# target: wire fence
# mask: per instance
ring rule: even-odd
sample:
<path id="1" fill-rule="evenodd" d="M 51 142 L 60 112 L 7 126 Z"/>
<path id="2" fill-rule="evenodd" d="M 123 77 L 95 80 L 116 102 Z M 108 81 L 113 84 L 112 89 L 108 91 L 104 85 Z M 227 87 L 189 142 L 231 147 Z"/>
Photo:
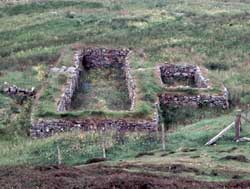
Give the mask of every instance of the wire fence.
<path id="1" fill-rule="evenodd" d="M 58 164 L 67 164 L 72 165 L 83 164 L 87 162 L 92 159 L 105 160 L 121 160 L 129 158 L 134 158 L 148 152 L 161 149 L 162 143 L 160 134 L 157 132 L 148 131 L 142 132 L 120 132 L 112 130 L 94 131 L 83 132 L 79 130 L 74 132 L 56 136 L 48 140 L 47 144 L 37 141 L 37 145 L 30 150 L 26 152 L 29 157 L 26 157 L 26 163 L 33 165 Z"/>

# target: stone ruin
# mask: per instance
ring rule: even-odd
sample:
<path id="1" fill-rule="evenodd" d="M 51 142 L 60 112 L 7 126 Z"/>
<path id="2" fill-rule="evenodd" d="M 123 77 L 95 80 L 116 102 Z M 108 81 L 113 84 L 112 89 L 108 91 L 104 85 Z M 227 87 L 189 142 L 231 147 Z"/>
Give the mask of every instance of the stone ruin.
<path id="1" fill-rule="evenodd" d="M 202 108 L 206 107 L 213 108 L 226 109 L 229 107 L 228 98 L 228 92 L 225 87 L 225 89 L 224 94 L 220 95 L 195 95 L 177 94 L 165 93 L 160 95 L 159 97 L 160 99 L 160 104 L 162 109 L 167 109 L 171 106 L 172 107 L 183 107 Z"/>
<path id="2" fill-rule="evenodd" d="M 186 87 L 203 90 L 211 87 L 208 81 L 204 76 L 200 68 L 194 65 L 185 65 L 163 64 L 159 66 L 160 79 L 164 86 L 165 92 L 158 95 L 159 102 L 155 102 L 155 107 L 152 118 L 140 118 L 138 119 L 129 117 L 125 118 L 98 118 L 94 117 L 82 118 L 51 118 L 53 119 L 43 118 L 32 120 L 31 136 L 34 138 L 47 137 L 57 133 L 79 129 L 84 131 L 93 130 L 97 130 L 105 128 L 114 129 L 120 131 L 139 131 L 143 130 L 156 131 L 158 128 L 159 119 L 157 107 L 159 106 L 163 111 L 172 106 L 180 108 L 185 107 L 199 108 L 206 107 L 225 109 L 229 108 L 228 99 L 228 92 L 226 88 L 219 95 L 201 94 L 189 95 L 185 93 L 181 94 L 176 91 L 167 92 L 168 86 L 169 88 L 176 87 L 178 90 L 178 81 L 188 81 Z M 131 74 L 131 69 L 129 63 L 131 52 L 127 49 L 86 48 L 86 49 L 78 50 L 74 56 L 74 64 L 70 67 L 52 68 L 50 72 L 67 73 L 69 76 L 63 92 L 57 104 L 57 111 L 60 113 L 64 113 L 70 110 L 73 98 L 79 86 L 80 78 L 83 71 L 98 68 L 108 68 L 112 66 L 116 66 L 120 68 L 125 72 L 126 78 L 126 84 L 128 88 L 129 96 L 131 103 L 130 110 L 132 114 L 136 104 L 136 83 Z"/>
<path id="3" fill-rule="evenodd" d="M 74 119 L 76 120 L 70 119 L 51 119 L 47 120 L 41 119 L 41 120 L 34 123 L 33 122 L 32 128 L 30 133 L 33 138 L 48 137 L 61 132 L 66 132 L 76 130 L 76 129 L 84 131 L 96 130 L 109 129 L 113 129 L 117 131 L 152 131 L 156 131 L 158 123 L 158 119 L 157 118 L 153 120 L 143 120 L 121 119 L 95 119 L 92 118 L 88 119 Z"/>
<path id="4" fill-rule="evenodd" d="M 129 64 L 129 60 L 131 52 L 127 49 L 122 49 L 118 50 L 101 48 L 89 48 L 87 49 L 79 50 L 75 53 L 74 58 L 74 64 L 72 67 L 52 68 L 50 72 L 62 73 L 66 73 L 70 75 L 66 85 L 60 99 L 57 104 L 57 111 L 63 113 L 69 111 L 76 91 L 79 85 L 81 74 L 84 74 L 83 70 L 88 70 L 98 68 L 108 68 L 112 66 L 115 66 L 122 69 L 125 73 L 125 78 L 128 89 L 130 101 L 131 101 L 130 111 L 132 112 L 134 110 L 136 102 L 136 84 L 131 74 L 131 69 Z M 158 123 L 158 113 L 156 108 L 152 119 L 135 119 L 131 118 L 113 119 L 103 118 L 69 119 L 41 119 L 32 121 L 31 135 L 33 138 L 46 137 L 50 136 L 56 133 L 74 130 L 75 129 L 80 129 L 85 131 L 90 130 L 96 130 L 104 128 L 115 129 L 119 131 L 127 131 L 156 130 Z"/>
<path id="5" fill-rule="evenodd" d="M 125 72 L 126 79 L 126 83 L 128 88 L 129 96 L 131 104 L 130 110 L 132 111 L 135 106 L 135 100 L 136 96 L 135 89 L 135 83 L 131 75 L 130 70 L 128 59 L 130 51 L 127 49 L 115 50 L 111 50 L 103 48 L 99 48 L 97 49 L 87 49 L 81 50 L 76 53 L 74 57 L 74 67 L 67 67 L 69 68 L 64 67 L 63 70 L 58 68 L 53 68 L 51 72 L 65 72 L 70 74 L 70 77 L 62 95 L 58 103 L 57 108 L 57 112 L 65 112 L 69 110 L 71 106 L 74 95 L 79 85 L 80 78 L 83 73 L 83 70 L 88 70 L 98 68 L 115 66 L 121 69 Z"/>
<path id="6" fill-rule="evenodd" d="M 228 100 L 229 94 L 227 88 L 223 87 L 223 91 L 219 94 L 215 95 L 206 94 L 202 94 L 192 95 L 169 92 L 164 93 L 159 95 L 160 104 L 162 109 L 166 109 L 170 107 L 170 106 L 182 108 L 181 107 L 203 108 L 204 107 L 214 108 L 227 109 L 229 106 Z M 204 89 L 209 88 L 208 81 L 203 75 L 200 68 L 194 65 L 181 65 L 169 64 L 161 65 L 160 70 L 161 78 L 163 83 L 169 83 L 169 81 L 181 80 L 184 81 L 188 80 L 194 85 L 188 87 L 192 88 L 199 88 Z"/>
<path id="7" fill-rule="evenodd" d="M 184 82 L 184 85 L 190 85 L 191 87 L 200 88 L 207 88 L 208 86 L 208 79 L 204 79 L 206 78 L 203 76 L 201 71 L 199 67 L 194 65 L 186 65 L 188 64 L 183 65 L 169 64 L 165 64 L 160 66 L 160 72 L 162 81 L 164 84 L 168 84 L 170 86 L 175 84 L 175 82 L 182 81 L 182 85 Z"/>

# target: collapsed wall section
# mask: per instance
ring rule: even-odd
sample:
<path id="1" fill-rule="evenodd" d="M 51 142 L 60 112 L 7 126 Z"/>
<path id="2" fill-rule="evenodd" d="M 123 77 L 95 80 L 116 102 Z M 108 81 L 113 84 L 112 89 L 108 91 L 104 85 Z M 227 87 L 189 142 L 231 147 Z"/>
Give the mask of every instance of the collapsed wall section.
<path id="1" fill-rule="evenodd" d="M 6 82 L 5 82 L 3 86 L 0 86 L 0 92 L 1 92 L 11 97 L 25 97 L 23 98 L 35 97 L 36 93 L 35 88 L 29 89 L 22 88 L 15 86 L 17 85 L 12 85 Z"/>

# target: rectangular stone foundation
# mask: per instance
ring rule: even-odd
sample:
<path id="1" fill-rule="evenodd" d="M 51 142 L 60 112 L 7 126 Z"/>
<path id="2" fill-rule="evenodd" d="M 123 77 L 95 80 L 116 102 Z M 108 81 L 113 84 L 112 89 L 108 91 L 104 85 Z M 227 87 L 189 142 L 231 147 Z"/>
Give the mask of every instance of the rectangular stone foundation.
<path id="1" fill-rule="evenodd" d="M 78 130 L 85 131 L 94 130 L 113 129 L 119 131 L 156 131 L 158 124 L 158 113 L 156 107 L 149 117 L 145 118 L 140 114 L 139 118 L 134 118 L 133 114 L 136 114 L 135 110 L 136 90 L 136 84 L 131 74 L 131 69 L 129 65 L 130 51 L 126 49 L 117 50 L 100 48 L 87 48 L 89 49 L 78 50 L 74 56 L 74 64 L 72 67 L 60 68 L 53 68 L 51 72 L 64 72 L 70 75 L 59 100 L 57 104 L 57 111 L 59 115 L 59 118 L 41 118 L 32 120 L 32 127 L 30 131 L 32 137 L 35 138 L 48 137 L 58 133 L 66 132 L 74 130 Z M 130 101 L 130 108 L 125 113 L 129 116 L 121 116 L 121 118 L 111 118 L 107 116 L 97 116 L 98 112 L 106 115 L 105 112 L 102 112 L 97 109 L 93 111 L 93 116 L 91 115 L 83 118 L 76 116 L 75 118 L 69 117 L 66 118 L 63 116 L 72 110 L 72 103 L 76 93 L 80 86 L 81 76 L 85 71 L 89 71 L 95 69 L 108 69 L 111 67 L 116 67 L 123 70 L 126 84 Z M 92 110 L 86 110 L 87 113 L 92 112 Z"/>
<path id="2" fill-rule="evenodd" d="M 229 109 L 228 97 L 229 95 L 227 90 L 224 86 L 221 90 L 220 94 L 212 95 L 208 89 L 211 89 L 211 86 L 208 85 L 208 79 L 206 79 L 198 66 L 194 65 L 189 65 L 185 64 L 183 65 L 167 64 L 163 64 L 159 67 L 162 83 L 166 85 L 166 91 L 159 95 L 160 106 L 163 111 L 165 111 L 172 107 L 177 108 L 204 108 L 209 107 L 207 108 Z M 189 90 L 193 90 L 194 94 L 189 94 Z M 181 92 L 177 90 L 184 86 L 181 91 Z M 207 90 L 206 93 L 202 91 Z M 188 87 L 188 90 L 185 88 Z"/>
<path id="3" fill-rule="evenodd" d="M 124 77 L 127 87 L 130 104 L 130 108 L 127 110 L 134 110 L 136 95 L 135 90 L 136 86 L 134 81 L 131 75 L 130 70 L 128 59 L 129 57 L 130 51 L 126 49 L 117 50 L 113 50 L 101 48 L 95 49 L 86 49 L 80 50 L 75 54 L 74 61 L 75 66 L 71 68 L 71 76 L 58 103 L 57 110 L 59 112 L 65 112 L 71 109 L 72 103 L 75 96 L 79 88 L 81 79 L 81 75 L 91 70 L 96 69 L 105 69 L 114 67 L 120 69 L 124 72 Z"/>
<path id="4" fill-rule="evenodd" d="M 72 105 L 72 110 L 80 110 L 84 109 L 95 110 L 101 110 L 124 111 L 129 111 L 131 107 L 131 100 L 129 96 L 128 86 L 126 80 L 126 70 L 123 62 L 125 62 L 125 58 L 121 57 L 120 60 L 114 60 L 112 64 L 108 65 L 99 64 L 99 66 L 94 66 L 86 68 L 91 62 L 82 62 L 83 67 L 83 71 L 81 72 L 81 76 L 78 89 L 75 94 L 73 98 Z M 88 57 L 89 61 L 90 61 L 96 57 L 92 55 L 92 58 Z M 104 63 L 104 60 L 98 60 L 98 64 L 100 62 Z M 107 56 L 106 54 L 102 56 Z M 119 61 L 121 62 L 119 65 Z"/>

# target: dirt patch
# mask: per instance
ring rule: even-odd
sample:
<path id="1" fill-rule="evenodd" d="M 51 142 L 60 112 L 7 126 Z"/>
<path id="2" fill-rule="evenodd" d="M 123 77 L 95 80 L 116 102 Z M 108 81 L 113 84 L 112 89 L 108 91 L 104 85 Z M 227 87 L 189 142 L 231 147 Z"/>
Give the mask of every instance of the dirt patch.
<path id="1" fill-rule="evenodd" d="M 107 158 L 96 157 L 98 158 L 94 158 L 87 160 L 85 164 L 89 164 L 101 162 L 105 161 L 109 161 L 108 160 Z"/>
<path id="2" fill-rule="evenodd" d="M 220 159 L 223 160 L 232 160 L 242 162 L 246 162 L 244 163 L 250 162 L 249 158 L 248 160 L 244 155 L 238 155 L 232 156 L 234 155 L 230 155 L 226 156 Z"/>
<path id="3" fill-rule="evenodd" d="M 183 148 L 182 147 L 181 152 L 193 152 L 198 150 L 194 148 L 193 148 Z"/>
<path id="4" fill-rule="evenodd" d="M 168 166 L 165 168 L 169 169 L 170 172 L 177 173 L 186 172 L 190 172 L 199 173 L 199 170 L 195 168 L 189 167 L 187 167 L 181 164 L 175 164 Z"/>
<path id="5" fill-rule="evenodd" d="M 144 156 L 152 156 L 155 154 L 152 152 L 140 152 L 142 153 L 139 153 L 134 157 L 137 158 Z"/>
<path id="6" fill-rule="evenodd" d="M 43 189 L 47 188 L 54 189 L 58 188 L 63 189 L 83 188 L 94 189 L 107 189 L 114 188 L 125 189 L 129 188 L 134 189 L 166 189 L 189 188 L 196 189 L 201 188 L 206 189 L 219 188 L 232 188 L 245 189 L 250 188 L 250 181 L 242 181 L 220 182 L 207 182 L 194 180 L 186 178 L 172 177 L 163 177 L 145 173 L 132 173 L 111 167 L 100 165 L 90 165 L 79 168 L 65 166 L 27 167 L 10 167 L 0 168 L 0 188 L 8 189 L 13 188 L 19 188 L 32 189 L 38 188 Z M 181 166 L 175 166 L 175 168 Z"/>
<path id="7" fill-rule="evenodd" d="M 167 156 L 171 154 L 174 154 L 176 152 L 174 151 L 170 151 L 166 153 L 163 153 L 159 156 L 163 157 Z"/>
<path id="8" fill-rule="evenodd" d="M 218 152 L 222 153 L 227 152 L 225 153 L 230 153 L 238 149 L 237 147 L 232 147 L 232 148 L 220 150 Z"/>
<path id="9" fill-rule="evenodd" d="M 188 167 L 184 165 L 180 164 L 163 164 L 157 165 L 153 164 L 149 164 L 143 165 L 145 164 L 140 165 L 136 165 L 128 164 L 127 165 L 123 165 L 122 167 L 127 169 L 130 168 L 145 169 L 143 170 L 154 171 L 166 172 L 177 173 L 188 172 L 199 173 L 199 170 L 196 168 L 192 167 Z"/>

